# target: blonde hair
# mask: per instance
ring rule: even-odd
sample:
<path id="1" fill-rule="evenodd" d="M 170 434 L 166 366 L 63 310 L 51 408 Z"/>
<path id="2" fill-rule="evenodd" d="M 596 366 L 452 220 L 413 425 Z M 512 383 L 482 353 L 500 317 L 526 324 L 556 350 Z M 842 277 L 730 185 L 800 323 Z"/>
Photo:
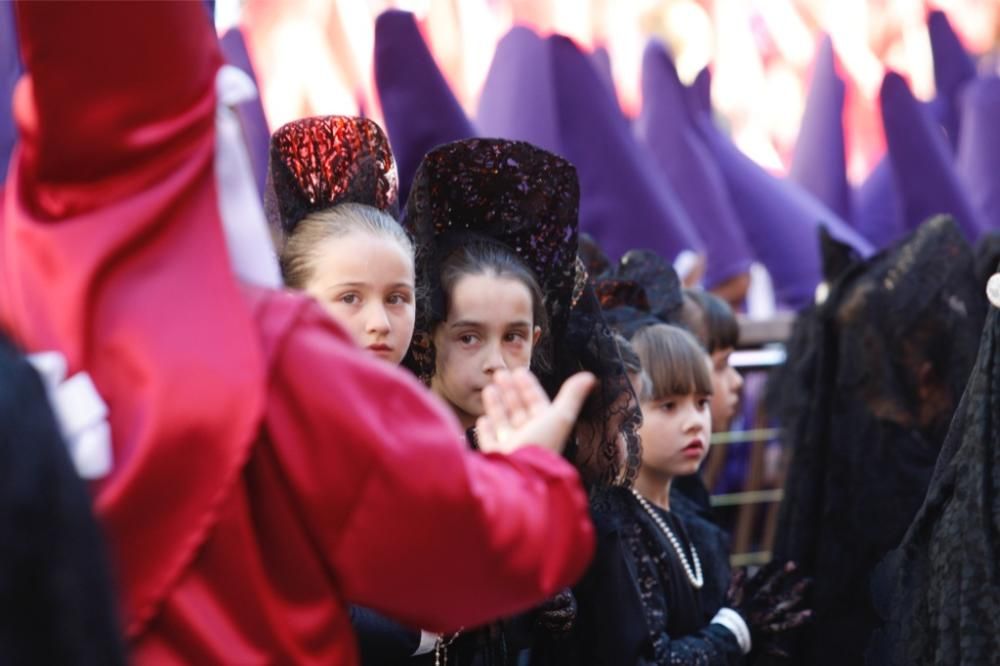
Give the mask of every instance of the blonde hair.
<path id="1" fill-rule="evenodd" d="M 301 290 L 312 276 L 315 262 L 322 242 L 331 238 L 342 237 L 357 231 L 390 238 L 398 242 L 412 260 L 414 253 L 412 241 L 397 221 L 389 214 L 371 206 L 355 203 L 344 203 L 309 214 L 297 223 L 282 245 L 279 257 L 282 274 L 286 285 Z"/>
<path id="2" fill-rule="evenodd" d="M 657 400 L 670 396 L 681 396 L 694 394 L 709 395 L 713 393 L 711 378 L 705 351 L 691 334 L 678 327 L 665 324 L 658 324 L 642 328 L 633 337 L 631 342 L 652 384 L 652 399 Z"/>

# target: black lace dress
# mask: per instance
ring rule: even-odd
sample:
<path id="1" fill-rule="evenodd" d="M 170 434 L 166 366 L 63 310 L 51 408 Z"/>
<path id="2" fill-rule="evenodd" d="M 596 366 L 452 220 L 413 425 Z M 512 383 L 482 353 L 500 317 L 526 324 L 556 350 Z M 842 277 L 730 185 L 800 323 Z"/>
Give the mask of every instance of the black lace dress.
<path id="1" fill-rule="evenodd" d="M 676 508 L 670 513 L 655 508 L 680 540 L 690 562 L 690 544 L 695 543 L 703 566 L 705 585 L 700 592 L 691 585 L 675 552 L 666 537 L 628 490 L 621 488 L 606 493 L 593 511 L 598 533 L 598 546 L 593 564 L 574 591 L 579 607 L 577 621 L 571 636 L 537 654 L 532 663 L 598 666 L 617 666 L 682 664 L 707 666 L 744 664 L 744 658 L 734 637 L 727 628 L 709 623 L 721 604 L 721 592 L 728 584 L 728 554 L 713 550 L 725 546 L 717 534 L 706 540 L 708 545 L 697 544 L 696 539 L 709 533 L 705 524 L 691 529 Z"/>

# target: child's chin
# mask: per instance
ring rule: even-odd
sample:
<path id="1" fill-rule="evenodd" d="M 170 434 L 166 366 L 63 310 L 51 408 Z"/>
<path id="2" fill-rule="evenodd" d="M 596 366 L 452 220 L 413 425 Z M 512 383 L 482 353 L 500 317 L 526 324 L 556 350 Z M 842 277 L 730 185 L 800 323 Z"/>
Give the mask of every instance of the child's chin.
<path id="1" fill-rule="evenodd" d="M 689 476 L 697 473 L 700 467 L 701 460 L 696 461 L 692 461 L 679 466 L 674 475 L 677 476 Z"/>

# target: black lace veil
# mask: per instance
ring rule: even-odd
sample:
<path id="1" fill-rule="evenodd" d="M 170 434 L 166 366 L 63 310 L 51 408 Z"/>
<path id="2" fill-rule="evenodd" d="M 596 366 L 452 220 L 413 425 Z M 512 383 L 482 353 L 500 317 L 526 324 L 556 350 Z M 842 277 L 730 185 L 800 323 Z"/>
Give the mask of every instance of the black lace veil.
<path id="1" fill-rule="evenodd" d="M 916 664 L 935 666 L 996 663 L 1000 650 L 1000 554 L 997 549 L 1000 542 L 1000 400 L 1000 311 L 992 306 L 981 337 L 977 362 L 950 427 L 923 503 L 901 543 L 879 569 L 875 584 L 876 599 L 888 623 L 873 644 L 868 662 L 897 666 Z"/>
<path id="2" fill-rule="evenodd" d="M 891 249 L 862 262 L 842 257 L 830 274 L 826 299 L 801 315 L 789 344 L 786 368 L 772 378 L 769 403 L 783 425 L 785 441 L 792 451 L 774 550 L 775 559 L 795 559 L 815 581 L 811 602 L 816 614 L 795 655 L 804 664 L 862 663 L 864 650 L 878 621 L 870 600 L 869 581 L 876 563 L 899 541 L 922 501 L 946 428 L 972 366 L 983 313 L 981 290 L 974 275 L 971 250 L 952 220 L 935 217 Z"/>

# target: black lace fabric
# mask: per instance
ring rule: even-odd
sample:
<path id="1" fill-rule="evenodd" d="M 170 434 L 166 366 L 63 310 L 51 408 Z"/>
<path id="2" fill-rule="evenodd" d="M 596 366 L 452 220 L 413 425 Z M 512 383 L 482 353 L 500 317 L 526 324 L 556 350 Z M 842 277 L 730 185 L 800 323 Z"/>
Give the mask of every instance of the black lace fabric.
<path id="1" fill-rule="evenodd" d="M 564 159 L 525 142 L 491 139 L 470 139 L 442 145 L 426 155 L 417 170 L 406 206 L 404 226 L 415 240 L 417 281 L 424 293 L 418 301 L 413 344 L 404 363 L 426 382 L 434 375 L 435 359 L 431 336 L 434 325 L 445 317 L 444 298 L 440 285 L 440 265 L 447 255 L 465 242 L 498 242 L 514 252 L 535 274 L 545 295 L 550 327 L 549 339 L 560 339 L 565 329 L 576 281 L 579 187 L 575 168 Z"/>
<path id="2" fill-rule="evenodd" d="M 629 340 L 642 327 L 658 323 L 677 323 L 683 304 L 683 297 L 680 281 L 672 266 L 653 252 L 646 250 L 632 250 L 624 255 L 618 265 L 608 269 L 594 280 L 596 292 L 607 322 L 615 330 Z"/>
<path id="3" fill-rule="evenodd" d="M 924 502 L 899 546 L 880 568 L 876 580 L 876 598 L 888 623 L 873 643 L 869 662 L 894 666 L 917 664 L 928 666 L 995 664 L 1000 654 L 1000 520 L 1000 380 L 1000 311 L 992 307 L 981 339 L 977 361 L 946 438 Z"/>
<path id="4" fill-rule="evenodd" d="M 615 273 L 618 278 L 632 281 L 642 286 L 648 301 L 650 313 L 665 323 L 677 321 L 680 311 L 683 306 L 683 296 L 680 280 L 674 268 L 660 256 L 649 250 L 631 250 L 622 257 Z"/>
<path id="5" fill-rule="evenodd" d="M 653 508 L 673 532 L 689 560 L 694 546 L 704 565 L 705 586 L 699 591 L 692 586 L 672 545 L 661 529 L 638 503 L 629 490 L 619 488 L 609 492 L 593 515 L 599 536 L 597 558 L 576 590 L 580 600 L 581 616 L 577 634 L 578 654 L 562 654 L 541 663 L 563 666 L 586 664 L 593 666 L 665 666 L 670 665 L 731 666 L 746 663 L 730 630 L 710 621 L 719 607 L 719 600 L 705 595 L 706 590 L 716 590 L 728 586 L 728 570 L 723 556 L 720 567 L 712 566 L 717 554 L 690 530 L 691 525 L 673 512 Z"/>
<path id="6" fill-rule="evenodd" d="M 604 488 L 621 486 L 630 487 L 637 473 L 641 460 L 641 450 L 638 432 L 642 418 L 638 400 L 624 367 L 612 329 L 604 319 L 597 297 L 591 284 L 584 282 L 574 300 L 565 333 L 556 346 L 554 368 L 555 380 L 560 383 L 576 372 L 583 370 L 593 373 L 599 380 L 582 408 L 575 434 L 575 443 L 566 454 L 579 469 L 594 493 Z M 585 276 L 585 271 L 581 261 L 576 267 Z"/>
<path id="7" fill-rule="evenodd" d="M 585 232 L 581 232 L 579 236 L 578 245 L 579 256 L 581 259 L 588 274 L 595 279 L 609 270 L 610 266 L 610 261 L 595 239 Z"/>
<path id="8" fill-rule="evenodd" d="M 787 366 L 772 378 L 769 403 L 783 425 L 785 441 L 792 451 L 775 544 L 775 559 L 793 559 L 815 580 L 809 604 L 816 614 L 792 650 L 797 664 L 861 664 L 872 632 L 879 622 L 870 598 L 871 572 L 882 557 L 898 544 L 922 501 L 950 419 L 971 370 L 984 313 L 982 291 L 974 275 L 971 250 L 950 218 L 935 218 L 890 250 L 864 261 L 843 263 L 825 301 L 801 313 L 789 345 Z"/>

